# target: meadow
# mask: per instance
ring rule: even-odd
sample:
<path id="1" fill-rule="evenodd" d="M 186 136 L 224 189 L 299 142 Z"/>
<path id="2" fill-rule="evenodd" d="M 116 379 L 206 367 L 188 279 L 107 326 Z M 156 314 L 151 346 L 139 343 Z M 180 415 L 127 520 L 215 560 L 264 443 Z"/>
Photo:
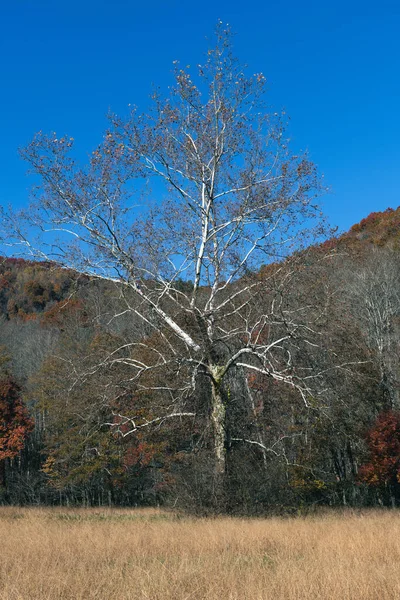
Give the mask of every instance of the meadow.
<path id="1" fill-rule="evenodd" d="M 393 600 L 400 597 L 400 513 L 396 511 L 329 512 L 313 516 L 285 518 L 247 519 L 233 518 L 197 519 L 153 509 L 143 510 L 97 509 L 53 509 L 2 507 L 0 513 L 1 558 L 0 565 L 0 600 L 88 600 L 93 599 L 176 600 Z"/>

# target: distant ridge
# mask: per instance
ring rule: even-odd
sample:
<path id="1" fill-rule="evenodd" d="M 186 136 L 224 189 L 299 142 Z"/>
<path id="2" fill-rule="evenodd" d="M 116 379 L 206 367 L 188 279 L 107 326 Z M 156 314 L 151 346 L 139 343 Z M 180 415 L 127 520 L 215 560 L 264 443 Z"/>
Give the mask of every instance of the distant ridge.
<path id="1" fill-rule="evenodd" d="M 400 205 L 397 209 L 389 208 L 381 212 L 373 212 L 356 224 L 352 226 L 348 232 L 342 235 L 339 239 L 346 243 L 354 243 L 371 244 L 379 246 L 384 246 L 392 244 L 399 248 L 400 242 Z"/>
<path id="2" fill-rule="evenodd" d="M 394 249 L 400 250 L 400 206 L 395 209 L 389 208 L 381 212 L 373 212 L 359 222 L 355 224 L 346 232 L 337 237 L 333 237 L 327 240 L 318 246 L 321 250 L 341 250 L 345 249 L 355 254 L 362 254 L 364 250 L 368 250 L 375 246 L 378 247 L 384 247 L 389 246 Z"/>

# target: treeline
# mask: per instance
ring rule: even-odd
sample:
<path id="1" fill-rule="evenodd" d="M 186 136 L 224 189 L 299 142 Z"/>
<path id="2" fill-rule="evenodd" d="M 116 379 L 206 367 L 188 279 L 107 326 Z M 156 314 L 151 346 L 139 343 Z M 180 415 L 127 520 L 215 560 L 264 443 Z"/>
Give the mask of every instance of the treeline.
<path id="1" fill-rule="evenodd" d="M 173 369 L 164 357 L 168 355 L 168 334 L 135 317 L 137 298 L 114 283 L 94 281 L 50 264 L 4 259 L 0 266 L 0 291 L 2 356 L 0 390 L 0 434 L 1 502 L 6 503 L 36 504 L 133 505 L 165 504 L 200 512 L 220 510 L 248 514 L 318 505 L 397 505 L 400 501 L 400 282 L 399 253 L 400 209 L 373 214 L 340 238 L 302 252 L 281 264 L 266 266 L 232 284 L 236 288 L 262 282 L 259 294 L 248 299 L 248 309 L 240 313 L 241 320 L 251 313 L 254 339 L 267 345 L 273 323 L 258 322 L 254 315 L 275 314 L 295 314 L 299 324 L 273 356 L 283 353 L 292 379 L 264 376 L 253 362 L 245 373 L 237 360 L 224 382 L 224 408 L 226 412 L 224 451 L 226 455 L 223 490 L 215 490 L 215 434 L 210 426 L 209 404 L 210 382 L 203 376 L 187 394 L 185 364 L 175 360 Z M 132 377 L 132 365 L 149 363 L 145 354 L 162 356 L 156 370 L 144 369 L 139 381 Z M 175 417 L 171 389 L 185 393 L 185 412 Z M 232 327 L 241 326 L 234 311 L 225 315 Z M 174 293 L 181 294 L 191 282 L 177 281 Z M 301 372 L 302 385 L 286 385 Z M 185 323 L 186 314 L 175 314 L 176 323 Z M 219 352 L 223 355 L 225 342 L 221 342 Z"/>

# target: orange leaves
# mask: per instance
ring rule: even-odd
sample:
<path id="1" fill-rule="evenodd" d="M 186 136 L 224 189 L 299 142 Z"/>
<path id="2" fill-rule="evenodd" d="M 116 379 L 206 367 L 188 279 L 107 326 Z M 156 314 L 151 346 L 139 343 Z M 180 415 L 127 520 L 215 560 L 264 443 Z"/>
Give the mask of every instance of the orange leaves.
<path id="1" fill-rule="evenodd" d="M 23 449 L 26 437 L 33 428 L 33 421 L 29 416 L 28 412 L 20 396 L 20 390 L 18 386 L 12 378 L 8 377 L 0 381 L 0 461 L 14 457 Z"/>
<path id="2" fill-rule="evenodd" d="M 58 327 L 61 329 L 68 324 L 68 320 L 72 315 L 76 315 L 79 321 L 84 325 L 87 319 L 87 315 L 82 300 L 71 298 L 70 299 L 57 302 L 48 310 L 43 314 L 42 323 Z"/>
<path id="3" fill-rule="evenodd" d="M 400 240 L 400 207 L 395 210 L 389 208 L 381 212 L 373 212 L 357 224 L 353 225 L 349 232 L 340 238 L 347 244 L 356 240 L 364 242 L 364 246 L 369 243 L 379 246 L 383 246 L 390 242 L 398 244 Z"/>
<path id="4" fill-rule="evenodd" d="M 44 262 L 38 263 L 18 259 L 0 258 L 0 300 L 3 311 L 8 318 L 18 318 L 24 321 L 34 319 L 47 310 L 51 310 L 55 303 L 59 302 L 70 295 L 70 290 L 76 275 L 66 270 L 56 269 L 54 264 Z"/>

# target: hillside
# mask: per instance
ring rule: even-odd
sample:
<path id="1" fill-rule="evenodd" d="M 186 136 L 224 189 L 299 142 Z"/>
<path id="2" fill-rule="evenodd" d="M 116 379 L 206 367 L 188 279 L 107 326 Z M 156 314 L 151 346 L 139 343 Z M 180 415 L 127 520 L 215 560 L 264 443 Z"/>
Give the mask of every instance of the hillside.
<path id="1" fill-rule="evenodd" d="M 388 208 L 384 211 L 380 212 L 373 212 L 359 222 L 353 225 L 350 230 L 342 234 L 338 237 L 333 237 L 322 244 L 321 247 L 325 249 L 347 249 L 353 252 L 357 255 L 369 250 L 374 247 L 380 248 L 389 246 L 398 251 L 400 247 L 400 206 L 396 209 Z"/>
<path id="2" fill-rule="evenodd" d="M 54 264 L 46 262 L 37 262 L 16 258 L 0 257 L 0 314 L 9 319 L 29 320 L 43 317 L 47 313 L 54 312 L 57 304 L 76 294 L 77 290 L 88 283 L 88 278 L 69 270 L 59 268 Z M 381 248 L 389 246 L 397 251 L 400 247 L 400 206 L 396 209 L 389 208 L 382 212 L 374 212 L 351 227 L 349 231 L 326 241 L 319 246 L 324 250 L 333 249 L 346 249 L 358 255 L 368 251 L 373 247 Z"/>
<path id="3" fill-rule="evenodd" d="M 4 457 L 3 501 L 35 503 L 138 504 L 171 503 L 200 512 L 212 510 L 213 480 L 210 468 L 211 432 L 207 425 L 207 380 L 187 392 L 185 412 L 196 416 L 190 420 L 165 420 L 159 416 L 174 407 L 171 389 L 182 389 L 184 361 L 173 371 L 159 360 L 156 371 L 148 370 L 138 383 L 132 375 L 132 365 L 140 364 L 152 353 L 160 357 L 170 341 L 167 330 L 156 332 L 137 317 L 135 299 L 123 295 L 116 284 L 103 284 L 50 264 L 3 257 L 0 264 L 0 343 L 12 359 L 8 369 L 24 388 L 25 398 L 36 425 L 17 461 Z M 249 513 L 312 504 L 371 504 L 400 502 L 396 481 L 396 461 L 381 466 L 379 456 L 369 459 L 369 434 L 375 423 L 385 449 L 395 442 L 381 433 L 386 422 L 396 431 L 400 406 L 400 280 L 397 256 L 400 238 L 400 207 L 369 215 L 347 232 L 296 257 L 296 261 L 276 270 L 264 268 L 257 277 L 262 289 L 251 309 L 256 314 L 275 301 L 303 319 L 291 339 L 292 378 L 298 373 L 317 373 L 312 393 L 289 387 L 276 379 L 260 376 L 256 370 L 245 379 L 238 368 L 227 380 L 225 407 L 228 415 L 226 504 L 224 510 Z M 273 322 L 253 334 L 268 339 Z M 313 344 L 296 333 L 312 330 Z M 235 283 L 235 291 L 252 280 L 252 275 Z M 184 323 L 185 314 L 176 312 L 177 323 Z M 175 293 L 186 292 L 181 281 Z M 128 428 L 140 426 L 131 435 Z M 154 420 L 158 427 L 146 427 Z"/>
<path id="4" fill-rule="evenodd" d="M 357 242 L 365 245 L 370 244 L 380 247 L 390 245 L 398 250 L 400 243 L 400 206 L 396 209 L 389 208 L 382 212 L 374 212 L 369 215 L 358 223 L 352 226 L 349 232 L 340 237 L 342 241 L 348 243 L 357 241 Z"/>
<path id="5" fill-rule="evenodd" d="M 66 299 L 74 291 L 78 277 L 76 273 L 59 268 L 55 265 L 47 262 L 38 262 L 30 261 L 19 258 L 12 258 L 0 257 L 0 313 L 8 319 L 18 318 L 22 320 L 33 319 L 54 308 L 56 304 Z"/>

